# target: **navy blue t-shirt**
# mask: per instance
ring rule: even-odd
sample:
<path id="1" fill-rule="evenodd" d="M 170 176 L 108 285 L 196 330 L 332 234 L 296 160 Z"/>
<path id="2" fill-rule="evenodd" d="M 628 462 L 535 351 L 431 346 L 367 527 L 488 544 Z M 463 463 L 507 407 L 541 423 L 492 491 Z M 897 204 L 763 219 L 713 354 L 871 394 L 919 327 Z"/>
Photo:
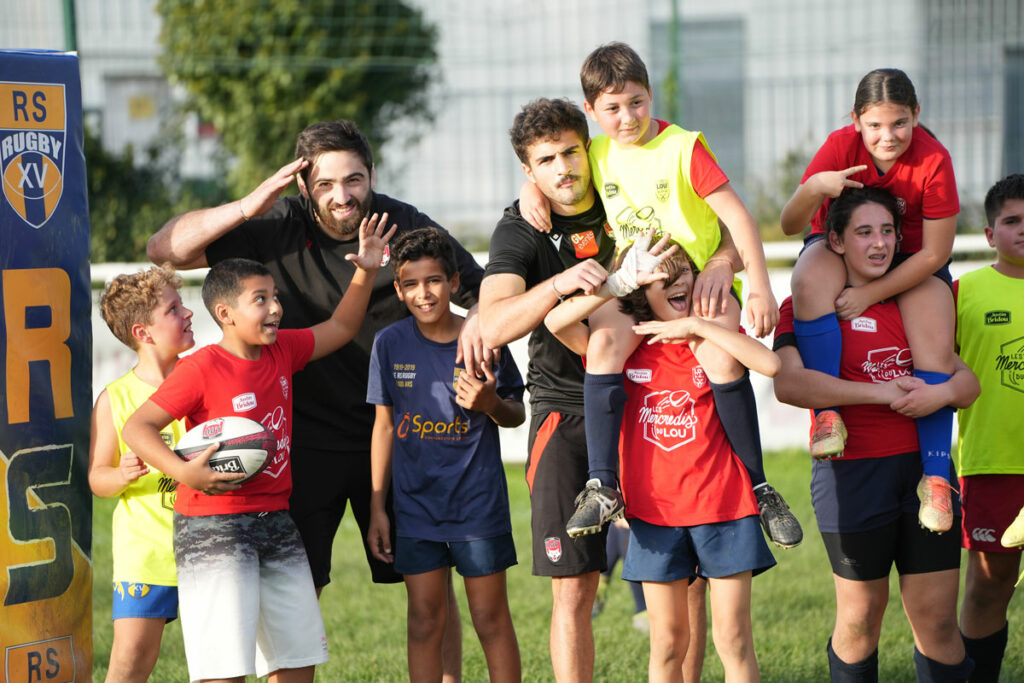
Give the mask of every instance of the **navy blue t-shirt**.
<path id="1" fill-rule="evenodd" d="M 498 427 L 486 414 L 464 409 L 455 403 L 455 384 L 463 366 L 455 364 L 457 341 L 441 344 L 425 339 L 411 316 L 382 329 L 375 338 L 371 354 L 367 396 L 369 404 L 392 406 L 395 427 L 392 471 L 396 532 L 398 536 L 445 542 L 487 539 L 511 532 L 507 486 L 501 460 Z M 498 396 L 521 401 L 525 386 L 510 352 L 502 351 L 496 372 Z"/>

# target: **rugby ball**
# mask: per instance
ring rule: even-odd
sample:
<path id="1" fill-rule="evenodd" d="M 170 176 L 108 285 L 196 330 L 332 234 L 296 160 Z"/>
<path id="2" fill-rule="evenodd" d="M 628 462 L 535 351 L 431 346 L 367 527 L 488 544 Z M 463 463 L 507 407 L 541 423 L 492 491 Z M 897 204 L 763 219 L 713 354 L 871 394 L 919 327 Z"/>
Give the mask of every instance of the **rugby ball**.
<path id="1" fill-rule="evenodd" d="M 190 429 L 176 444 L 174 452 L 185 461 L 192 460 L 213 444 L 221 445 L 210 457 L 209 464 L 212 470 L 231 473 L 242 473 L 247 476 L 237 483 L 244 483 L 261 473 L 276 454 L 277 444 L 275 436 L 260 423 L 250 419 L 236 416 L 210 419 Z"/>

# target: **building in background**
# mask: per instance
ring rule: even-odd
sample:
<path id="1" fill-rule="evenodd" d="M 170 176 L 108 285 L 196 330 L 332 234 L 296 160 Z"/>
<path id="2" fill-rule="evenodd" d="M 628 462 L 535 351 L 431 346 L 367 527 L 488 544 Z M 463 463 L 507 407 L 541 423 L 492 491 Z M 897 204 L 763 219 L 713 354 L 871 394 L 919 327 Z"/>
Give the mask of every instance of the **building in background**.
<path id="1" fill-rule="evenodd" d="M 380 152 L 379 187 L 417 205 L 461 236 L 488 235 L 502 208 L 514 197 L 523 178 L 506 132 L 520 106 L 537 96 L 567 96 L 580 103 L 579 66 L 593 46 L 618 39 L 632 44 L 648 62 L 655 91 L 655 114 L 677 111 L 679 124 L 705 132 L 719 160 L 749 203 L 762 191 L 780 193 L 797 165 L 811 154 L 831 130 L 846 124 L 857 80 L 873 67 L 894 66 L 904 69 L 918 86 L 923 121 L 951 151 L 964 206 L 978 205 L 990 183 L 1006 172 L 1024 169 L 1024 0 L 863 0 L 855 4 L 813 0 L 645 0 L 624 8 L 620 0 L 585 0 L 502 2 L 495 0 L 411 0 L 439 27 L 439 80 L 433 87 L 434 123 L 409 130 L 396 123 L 394 140 Z M 131 144 L 138 153 L 171 122 L 179 95 L 167 83 L 159 70 L 159 20 L 151 0 L 76 0 L 78 47 L 81 58 L 84 105 L 106 148 L 116 152 Z M 37 0 L 8 8 L 0 28 L 0 46 L 63 49 L 63 5 L 72 0 Z M 183 174 L 196 177 L 214 172 L 215 133 L 193 116 L 182 121 Z M 678 96 L 672 108 L 666 80 L 675 62 Z"/>

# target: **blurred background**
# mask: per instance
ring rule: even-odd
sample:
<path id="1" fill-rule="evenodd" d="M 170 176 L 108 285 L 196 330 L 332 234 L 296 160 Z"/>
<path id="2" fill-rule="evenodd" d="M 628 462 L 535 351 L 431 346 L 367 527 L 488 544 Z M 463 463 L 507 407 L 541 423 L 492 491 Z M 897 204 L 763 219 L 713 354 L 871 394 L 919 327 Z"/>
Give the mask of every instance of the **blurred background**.
<path id="1" fill-rule="evenodd" d="M 1024 170 L 1024 0 L 863 0 L 851 3 L 816 0 L 516 0 L 35 0 L 25 3 L 1 0 L 0 47 L 76 50 L 80 57 L 85 115 L 94 286 L 144 260 L 146 241 L 168 218 L 190 208 L 215 205 L 242 196 L 293 157 L 295 135 L 310 122 L 339 118 L 355 119 L 375 147 L 378 190 L 413 204 L 449 229 L 483 261 L 493 226 L 524 180 L 506 133 L 519 107 L 537 97 L 567 97 L 582 104 L 578 73 L 584 57 L 599 44 L 616 39 L 630 43 L 646 61 L 653 83 L 655 116 L 704 132 L 719 161 L 759 221 L 777 299 L 785 298 L 799 241 L 782 241 L 778 212 L 798 184 L 806 164 L 830 131 L 847 124 L 857 82 L 874 67 L 898 67 L 907 72 L 917 87 L 924 122 L 952 153 L 962 205 L 953 268 L 955 275 L 991 259 L 982 231 L 981 201 L 989 185 L 1008 172 Z M 769 381 L 755 378 L 765 448 L 806 445 L 807 413 L 775 402 Z M 129 367 L 132 358 L 94 315 L 94 385 L 97 390 Z M 216 341 L 217 332 L 193 289 L 185 292 L 201 344 Z M 506 457 L 522 458 L 525 447 L 505 448 Z M 512 351 L 525 368 L 525 350 L 518 344 Z"/>
<path id="2" fill-rule="evenodd" d="M 482 248 L 502 208 L 512 200 L 523 178 L 506 133 L 518 108 L 533 98 L 563 96 L 582 102 L 577 72 L 585 56 L 600 43 L 621 39 L 636 48 L 650 68 L 656 115 L 704 132 L 723 167 L 758 218 L 765 240 L 778 239 L 777 214 L 827 133 L 847 123 L 856 83 L 870 69 L 889 65 L 905 70 L 917 86 L 923 121 L 951 151 L 963 204 L 961 231 L 981 230 L 980 202 L 987 187 L 1007 171 L 1024 169 L 1024 0 L 863 0 L 851 3 L 802 0 L 568 0 L 560 2 L 475 0 L 35 0 L 26 4 L 5 0 L 0 46 L 78 50 L 90 138 L 88 152 L 95 262 L 142 260 L 145 238 L 178 210 L 238 197 L 291 158 L 296 133 L 314 120 L 354 118 L 375 143 L 379 190 L 413 203 L 473 247 Z"/>

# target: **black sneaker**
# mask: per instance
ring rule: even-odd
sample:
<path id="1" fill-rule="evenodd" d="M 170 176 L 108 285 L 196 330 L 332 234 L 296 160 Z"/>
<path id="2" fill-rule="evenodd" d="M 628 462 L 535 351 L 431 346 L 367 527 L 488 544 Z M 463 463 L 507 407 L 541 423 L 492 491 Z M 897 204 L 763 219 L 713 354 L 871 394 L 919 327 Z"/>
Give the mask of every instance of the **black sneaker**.
<path id="1" fill-rule="evenodd" d="M 570 537 L 575 538 L 580 536 L 598 533 L 606 523 L 621 518 L 624 513 L 624 504 L 620 493 L 615 489 L 602 485 L 598 478 L 588 480 L 583 491 L 579 493 L 575 500 L 576 510 L 567 523 L 566 530 Z"/>
<path id="2" fill-rule="evenodd" d="M 781 496 L 770 485 L 766 484 L 754 490 L 760 513 L 760 521 L 765 533 L 772 542 L 778 546 L 788 549 L 799 545 L 803 539 L 803 532 L 800 524 L 790 510 L 788 505 Z"/>

